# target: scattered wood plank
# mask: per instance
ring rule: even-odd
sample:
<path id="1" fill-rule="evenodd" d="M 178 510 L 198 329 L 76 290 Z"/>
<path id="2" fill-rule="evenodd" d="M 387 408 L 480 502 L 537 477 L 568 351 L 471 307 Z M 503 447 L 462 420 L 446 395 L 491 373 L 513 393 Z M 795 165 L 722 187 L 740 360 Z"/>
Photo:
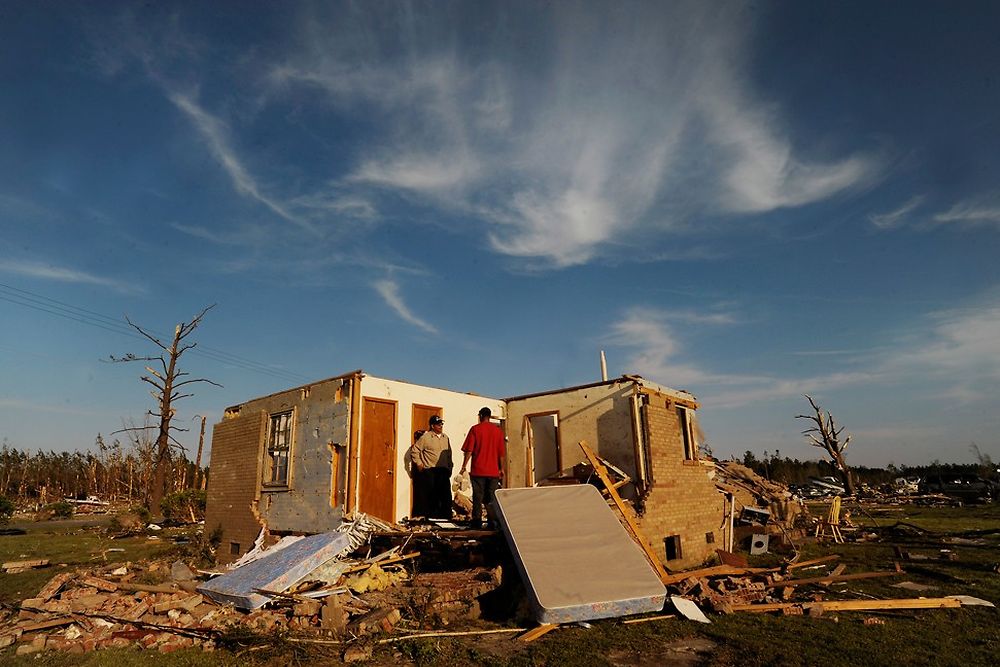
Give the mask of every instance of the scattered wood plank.
<path id="1" fill-rule="evenodd" d="M 398 556 L 381 560 L 369 560 L 344 570 L 344 574 L 348 574 L 369 569 L 372 565 L 377 564 L 381 567 L 394 564 L 420 556 L 420 552 L 414 552 L 406 555 Z"/>
<path id="2" fill-rule="evenodd" d="M 769 569 L 736 567 L 727 565 L 720 565 L 700 569 L 668 574 L 667 576 L 661 579 L 664 584 L 670 584 L 677 583 L 686 579 L 693 578 L 717 576 L 738 576 L 769 572 Z"/>
<path id="3" fill-rule="evenodd" d="M 794 608 L 806 609 L 816 606 L 821 607 L 825 611 L 867 611 L 901 609 L 953 608 L 962 606 L 959 600 L 948 598 L 917 598 L 913 599 L 865 600 L 833 601 L 824 601 L 801 603 L 767 603 L 739 604 L 731 606 L 732 611 L 742 611 L 760 613 L 775 611 L 783 611 Z"/>
<path id="4" fill-rule="evenodd" d="M 648 617 L 624 620 L 622 624 L 635 624 L 661 620 L 672 619 L 676 616 L 671 614 L 667 614 L 665 615 L 657 615 Z"/>
<path id="5" fill-rule="evenodd" d="M 537 639 L 558 627 L 558 624 L 542 624 L 525 632 L 517 637 L 516 639 L 523 642 L 530 642 Z"/>
<path id="6" fill-rule="evenodd" d="M 834 582 L 886 577 L 897 576 L 903 573 L 892 571 L 887 572 L 872 572 L 851 574 L 834 576 L 830 575 L 819 577 L 795 579 L 788 579 L 766 584 L 764 584 L 765 588 L 788 587 L 812 584 L 826 584 Z"/>

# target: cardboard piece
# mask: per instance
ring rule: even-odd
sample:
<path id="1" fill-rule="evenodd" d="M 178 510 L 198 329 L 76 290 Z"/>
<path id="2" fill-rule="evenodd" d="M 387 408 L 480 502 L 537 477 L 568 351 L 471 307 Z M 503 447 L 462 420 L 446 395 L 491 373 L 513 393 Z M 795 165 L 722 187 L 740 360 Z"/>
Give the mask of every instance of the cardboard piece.
<path id="1" fill-rule="evenodd" d="M 267 554 L 244 566 L 209 581 L 198 587 L 197 591 L 221 604 L 231 604 L 240 609 L 249 610 L 258 609 L 273 598 L 254 592 L 258 590 L 284 591 L 302 579 L 322 564 L 348 549 L 351 542 L 346 534 L 338 532 L 329 532 L 306 537 L 272 554 Z"/>
<path id="2" fill-rule="evenodd" d="M 526 586 L 536 619 L 541 624 L 554 624 L 661 611 L 667 591 L 641 549 L 628 534 L 599 491 L 591 485 L 571 485 L 497 490 L 495 507 L 498 519 Z"/>

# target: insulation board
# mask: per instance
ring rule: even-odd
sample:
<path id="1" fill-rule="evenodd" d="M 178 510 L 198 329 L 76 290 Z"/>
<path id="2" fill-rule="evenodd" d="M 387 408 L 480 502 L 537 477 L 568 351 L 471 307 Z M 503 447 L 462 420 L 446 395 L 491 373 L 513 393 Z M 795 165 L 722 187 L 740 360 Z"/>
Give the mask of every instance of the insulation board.
<path id="1" fill-rule="evenodd" d="M 666 592 L 665 587 L 639 547 L 631 538 L 596 487 L 588 484 L 497 490 L 495 505 L 497 516 L 526 586 L 537 621 L 544 624 L 563 623 L 660 611 L 664 607 Z"/>
<path id="2" fill-rule="evenodd" d="M 253 561 L 228 573 L 212 579 L 198 587 L 197 591 L 221 604 L 231 604 L 240 609 L 250 610 L 259 608 L 272 599 L 255 591 L 259 589 L 281 592 L 292 586 L 324 563 L 345 551 L 350 545 L 349 535 L 339 532 L 329 532 L 306 537 L 282 549 Z"/>

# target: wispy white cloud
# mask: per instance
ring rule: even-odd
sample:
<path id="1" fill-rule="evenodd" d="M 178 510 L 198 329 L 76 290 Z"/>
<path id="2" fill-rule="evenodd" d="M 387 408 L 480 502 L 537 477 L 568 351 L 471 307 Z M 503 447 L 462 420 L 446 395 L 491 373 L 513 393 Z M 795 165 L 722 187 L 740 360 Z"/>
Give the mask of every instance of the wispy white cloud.
<path id="1" fill-rule="evenodd" d="M 467 53 L 456 46 L 459 29 L 447 16 L 400 11 L 389 16 L 352 13 L 334 22 L 320 10 L 302 20 L 301 49 L 270 68 L 266 78 L 276 101 L 293 94 L 320 91 L 337 113 L 364 113 L 376 129 L 343 182 L 425 198 L 430 203 L 493 226 L 489 238 L 494 251 L 517 257 L 542 258 L 557 267 L 584 263 L 631 238 L 676 229 L 682 216 L 703 213 L 760 213 L 812 203 L 858 187 L 879 173 L 879 161 L 871 155 L 852 154 L 828 159 L 805 158 L 773 104 L 757 99 L 750 79 L 739 66 L 751 45 L 751 16 L 730 7 L 722 9 L 694 4 L 636 6 L 631 12 L 606 12 L 601 7 L 551 6 L 532 27 L 553 49 L 529 71 L 519 65 L 515 45 L 501 41 Z M 377 27 L 389 22 L 399 28 L 391 37 Z"/>
<path id="2" fill-rule="evenodd" d="M 192 95 L 168 87 L 167 92 L 168 99 L 187 116 L 204 140 L 210 152 L 223 168 L 239 193 L 256 200 L 282 218 L 312 232 L 316 231 L 311 223 L 290 211 L 283 203 L 263 193 L 259 184 L 244 164 L 243 160 L 232 147 L 225 124 L 218 118 L 208 112 L 198 104 Z"/>
<path id="3" fill-rule="evenodd" d="M 0 272 L 27 277 L 66 283 L 87 284 L 107 287 L 122 293 L 137 293 L 143 291 L 141 287 L 134 284 L 126 283 L 75 269 L 40 262 L 9 260 L 0 260 Z"/>
<path id="4" fill-rule="evenodd" d="M 1000 196 L 994 195 L 987 198 L 960 202 L 954 205 L 949 209 L 933 216 L 933 221 L 940 223 L 962 223 L 970 225 L 1000 225 Z"/>
<path id="5" fill-rule="evenodd" d="M 690 390 L 712 406 L 726 408 L 836 390 L 883 384 L 915 384 L 943 399 L 972 403 L 991 401 L 1000 391 L 1000 294 L 993 293 L 966 307 L 927 315 L 927 328 L 916 327 L 922 334 L 903 333 L 895 345 L 860 352 L 847 350 L 823 350 L 791 353 L 797 355 L 846 357 L 836 371 L 820 374 L 813 373 L 797 376 L 728 374 L 715 372 L 691 356 L 675 326 L 685 315 L 649 308 L 634 308 L 627 311 L 621 320 L 611 325 L 608 341 L 630 352 L 626 369 L 669 385 Z M 862 371 L 851 367 L 858 358 L 865 359 Z M 726 324 L 737 322 L 732 317 L 724 317 L 717 323 Z M 715 317 L 700 318 L 700 323 L 711 324 Z M 696 317 L 687 323 L 699 322 Z"/>
<path id="6" fill-rule="evenodd" d="M 398 284 L 394 281 L 390 279 L 376 281 L 373 286 L 386 303 L 400 318 L 409 323 L 430 334 L 434 334 L 438 333 L 438 329 L 431 324 L 415 315 L 403 300 L 400 294 Z"/>
<path id="7" fill-rule="evenodd" d="M 925 199 L 924 195 L 918 195 L 913 197 L 896 209 L 882 213 L 873 214 L 869 215 L 869 221 L 876 227 L 880 229 L 890 229 L 898 227 L 906 222 L 909 217 L 916 209 L 922 205 Z"/>

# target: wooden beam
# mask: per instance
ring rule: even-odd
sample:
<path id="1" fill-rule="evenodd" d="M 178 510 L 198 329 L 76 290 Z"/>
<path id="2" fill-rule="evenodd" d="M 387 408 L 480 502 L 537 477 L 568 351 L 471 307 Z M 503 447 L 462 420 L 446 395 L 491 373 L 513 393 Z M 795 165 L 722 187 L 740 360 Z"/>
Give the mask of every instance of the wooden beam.
<path id="1" fill-rule="evenodd" d="M 960 600 L 949 598 L 915 598 L 913 599 L 863 600 L 834 601 L 813 603 L 809 606 L 818 605 L 823 607 L 824 611 L 859 611 L 905 609 L 940 608 L 954 608 L 962 606 Z"/>
<path id="2" fill-rule="evenodd" d="M 533 641 L 537 639 L 558 627 L 558 624 L 542 624 L 518 636 L 516 639 L 520 641 L 527 642 Z"/>
<path id="3" fill-rule="evenodd" d="M 624 522 L 625 527 L 643 551 L 662 581 L 670 577 L 656 556 L 651 550 L 645 537 L 632 517 L 633 511 L 627 507 L 616 490 L 609 476 L 605 467 L 595 453 L 586 442 L 581 440 L 578 445 L 582 450 L 609 493 L 611 499 Z"/>
<path id="4" fill-rule="evenodd" d="M 902 609 L 953 608 L 962 606 L 960 601 L 952 598 L 916 598 L 914 599 L 865 600 L 831 601 L 826 601 L 802 603 L 756 603 L 731 605 L 730 610 L 762 613 L 798 607 L 805 609 L 813 607 L 819 607 L 826 611 L 868 611 Z"/>
<path id="5" fill-rule="evenodd" d="M 668 584 L 676 583 L 694 577 L 729 576 L 738 576 L 768 572 L 769 570 L 760 568 L 738 567 L 726 565 L 719 565 L 706 568 L 675 573 L 671 573 L 662 579 L 663 583 Z"/>
<path id="6" fill-rule="evenodd" d="M 805 561 L 794 563 L 787 565 L 788 570 L 805 567 L 835 560 L 840 558 L 840 555 L 834 554 L 825 556 Z M 783 568 L 774 568 L 774 571 L 779 571 Z"/>
<path id="7" fill-rule="evenodd" d="M 826 584 L 834 582 L 885 577 L 898 576 L 904 573 L 893 571 L 888 572 L 874 572 L 851 574 L 834 576 L 830 575 L 822 577 L 807 578 L 799 579 L 788 579 L 765 584 L 765 588 L 786 587 L 820 583 Z"/>

